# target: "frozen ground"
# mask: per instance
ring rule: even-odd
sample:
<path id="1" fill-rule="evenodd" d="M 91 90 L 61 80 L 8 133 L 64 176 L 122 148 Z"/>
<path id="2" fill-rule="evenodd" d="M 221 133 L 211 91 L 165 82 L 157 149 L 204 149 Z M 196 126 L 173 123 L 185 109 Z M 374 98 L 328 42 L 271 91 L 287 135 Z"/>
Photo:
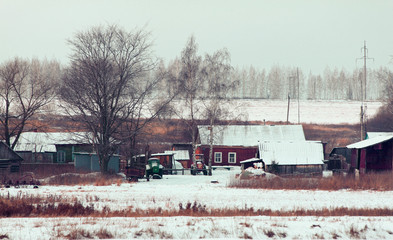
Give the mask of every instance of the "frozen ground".
<path id="1" fill-rule="evenodd" d="M 0 236 L 5 235 L 12 239 L 50 239 L 70 236 L 71 233 L 103 238 L 103 233 L 109 234 L 112 238 L 179 238 L 183 239 L 198 238 L 254 238 L 321 239 L 344 238 L 393 239 L 393 217 L 274 217 L 262 216 L 250 217 L 246 216 L 226 217 L 195 217 L 186 216 L 180 217 L 107 218 L 0 218 Z M 178 176 L 165 176 L 162 180 L 155 179 L 149 182 L 142 180 L 137 183 L 125 183 L 118 186 L 43 186 L 38 189 L 26 188 L 0 189 L 1 196 L 32 195 L 48 196 L 66 202 L 79 200 L 85 204 L 92 204 L 97 208 L 108 207 L 113 210 L 126 209 L 148 209 L 179 210 L 179 203 L 185 204 L 196 202 L 203 205 L 208 209 L 240 209 L 245 208 L 281 210 L 335 208 L 337 207 L 360 208 L 392 208 L 393 191 L 298 191 L 276 190 L 241 189 L 228 188 L 227 184 L 240 169 L 230 171 L 224 170 L 217 170 L 213 172 L 213 176 L 194 176 L 190 175 Z"/>

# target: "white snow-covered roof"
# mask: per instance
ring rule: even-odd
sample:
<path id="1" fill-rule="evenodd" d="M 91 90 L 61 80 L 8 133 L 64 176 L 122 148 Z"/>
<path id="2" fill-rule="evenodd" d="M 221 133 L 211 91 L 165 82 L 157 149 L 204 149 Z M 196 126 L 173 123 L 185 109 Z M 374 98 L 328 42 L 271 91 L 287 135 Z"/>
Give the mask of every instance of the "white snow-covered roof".
<path id="1" fill-rule="evenodd" d="M 393 135 L 386 135 L 388 136 L 381 135 L 383 136 L 378 136 L 367 139 L 359 142 L 348 145 L 347 148 L 352 149 L 359 149 L 364 148 L 378 144 L 389 140 L 393 139 Z"/>
<path id="2" fill-rule="evenodd" d="M 261 159 L 257 158 L 252 158 L 245 160 L 239 162 L 242 164 L 252 162 L 263 161 Z"/>
<path id="3" fill-rule="evenodd" d="M 393 132 L 367 132 L 367 134 L 368 138 L 372 138 L 380 136 L 393 136 Z"/>
<path id="4" fill-rule="evenodd" d="M 266 165 L 271 165 L 273 161 L 279 165 L 318 165 L 323 164 L 324 157 L 323 150 L 323 146 L 321 142 L 311 141 L 303 141 L 298 142 L 261 142 L 259 145 L 259 149 L 260 155 Z"/>
<path id="5" fill-rule="evenodd" d="M 225 126 L 219 125 L 221 126 L 214 126 L 213 131 L 214 141 L 213 145 L 228 146 L 258 146 L 258 141 L 305 141 L 305 137 L 302 125 L 233 125 Z M 210 133 L 209 126 L 205 125 L 200 125 L 198 127 L 201 144 L 205 145 L 209 145 L 209 139 Z"/>
<path id="6" fill-rule="evenodd" d="M 14 149 L 16 151 L 21 151 L 44 152 L 56 152 L 56 145 L 69 144 L 89 144 L 88 137 L 89 133 L 85 132 L 51 132 L 47 133 L 43 132 L 25 132 L 21 134 L 17 144 Z"/>
<path id="7" fill-rule="evenodd" d="M 176 150 L 174 151 L 165 151 L 165 153 L 172 154 L 174 154 L 174 160 L 190 160 L 189 151 L 187 150 Z"/>

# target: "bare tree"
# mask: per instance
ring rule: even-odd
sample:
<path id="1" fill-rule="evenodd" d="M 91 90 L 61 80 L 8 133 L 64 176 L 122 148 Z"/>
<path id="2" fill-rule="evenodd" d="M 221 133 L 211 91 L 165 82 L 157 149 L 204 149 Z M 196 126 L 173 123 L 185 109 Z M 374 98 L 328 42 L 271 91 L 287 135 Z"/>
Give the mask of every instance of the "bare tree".
<path id="1" fill-rule="evenodd" d="M 211 170 L 212 159 L 213 133 L 213 127 L 221 120 L 228 117 L 230 111 L 226 108 L 225 103 L 229 100 L 228 96 L 233 92 L 234 87 L 239 85 L 237 79 L 232 77 L 232 67 L 230 63 L 230 57 L 229 52 L 225 49 L 217 51 L 212 54 L 206 54 L 203 59 L 197 52 L 197 45 L 193 36 L 191 36 L 182 52 L 180 61 L 175 61 L 176 65 L 170 67 L 174 81 L 173 87 L 177 85 L 179 94 L 183 97 L 187 114 L 184 114 L 185 110 L 179 115 L 189 127 L 189 131 L 192 141 L 192 147 L 193 151 L 192 158 L 194 165 L 196 160 L 196 152 L 198 136 L 198 129 L 197 122 L 202 119 L 208 120 L 211 132 L 210 143 L 209 165 Z"/>
<path id="2" fill-rule="evenodd" d="M 29 61 L 16 58 L 3 64 L 0 68 L 0 98 L 1 102 L 0 119 L 0 123 L 3 130 L 2 134 L 3 138 L 10 147 L 14 148 L 18 141 L 21 133 L 26 130 L 26 124 L 33 116 L 53 99 L 54 95 L 54 83 L 59 76 L 58 67 L 52 65 L 59 65 L 55 62 L 50 63 L 45 61 L 41 62 L 36 59 Z M 57 68 L 54 72 L 53 68 Z"/>
<path id="3" fill-rule="evenodd" d="M 229 102 L 228 93 L 238 85 L 239 81 L 232 81 L 230 77 L 233 69 L 230 63 L 230 57 L 229 52 L 225 49 L 218 51 L 211 55 L 206 54 L 203 64 L 203 77 L 206 81 L 206 88 L 204 89 L 207 95 L 203 102 L 203 117 L 208 120 L 210 133 L 209 142 L 210 146 L 208 163 L 209 167 L 209 175 L 212 175 L 212 163 L 214 139 L 214 127 L 218 124 L 220 120 L 229 119 L 233 108 L 228 110 L 229 104 L 225 104 Z M 235 119 L 233 115 L 231 119 Z"/>
<path id="4" fill-rule="evenodd" d="M 95 27 L 83 32 L 77 33 L 69 43 L 72 48 L 71 63 L 64 73 L 60 94 L 64 103 L 64 108 L 72 119 L 82 122 L 87 130 L 91 131 L 93 136 L 91 140 L 99 159 L 101 173 L 107 173 L 110 157 L 116 152 L 119 145 L 124 141 L 135 138 L 135 134 L 145 125 L 138 122 L 144 115 L 145 106 L 150 102 L 149 98 L 154 88 L 162 78 L 162 74 L 152 77 L 147 75 L 158 65 L 152 56 L 149 34 L 142 30 L 135 30 L 131 32 L 127 32 L 117 26 L 108 26 L 106 27 Z M 124 133 L 124 124 L 129 124 L 130 120 L 134 125 L 128 125 L 128 133 Z"/>
<path id="5" fill-rule="evenodd" d="M 179 113 L 178 116 L 184 120 L 188 127 L 191 139 L 193 153 L 192 154 L 192 160 L 194 164 L 196 160 L 197 136 L 197 124 L 198 116 L 201 112 L 200 105 L 200 99 L 203 94 L 203 90 L 204 80 L 201 75 L 202 63 L 202 57 L 197 54 L 198 48 L 194 36 L 191 36 L 181 54 L 180 62 L 178 68 L 181 71 L 172 71 L 172 82 L 177 82 L 175 84 L 178 88 L 179 95 L 184 99 L 185 108 L 187 109 L 185 113 Z M 171 67 L 172 70 L 177 68 Z"/>

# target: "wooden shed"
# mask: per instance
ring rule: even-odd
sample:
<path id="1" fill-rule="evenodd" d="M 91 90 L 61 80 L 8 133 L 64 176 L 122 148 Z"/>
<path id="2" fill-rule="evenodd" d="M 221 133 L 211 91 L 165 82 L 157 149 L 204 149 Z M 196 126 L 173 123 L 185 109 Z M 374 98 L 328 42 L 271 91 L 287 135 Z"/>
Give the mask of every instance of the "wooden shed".
<path id="1" fill-rule="evenodd" d="M 75 169 L 80 170 L 82 170 L 92 172 L 99 172 L 100 170 L 99 160 L 97 154 L 93 153 L 73 153 L 74 157 L 74 163 Z M 120 171 L 120 156 L 118 155 L 112 155 L 108 163 L 108 169 L 110 172 L 117 173 Z"/>
<path id="2" fill-rule="evenodd" d="M 391 134 L 378 135 L 359 142 L 348 145 L 347 148 L 351 150 L 351 171 L 357 170 L 361 173 L 376 171 L 392 171 L 393 153 L 393 133 L 389 133 Z"/>
<path id="3" fill-rule="evenodd" d="M 3 142 L 0 142 L 0 174 L 17 173 L 20 171 L 21 162 L 23 161 L 22 157 L 21 157 L 11 149 L 8 145 Z"/>

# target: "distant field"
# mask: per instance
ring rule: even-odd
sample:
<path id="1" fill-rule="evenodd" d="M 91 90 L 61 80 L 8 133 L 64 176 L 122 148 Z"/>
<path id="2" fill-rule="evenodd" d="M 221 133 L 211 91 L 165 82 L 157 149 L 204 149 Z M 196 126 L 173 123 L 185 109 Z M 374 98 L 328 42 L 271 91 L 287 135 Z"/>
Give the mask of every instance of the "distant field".
<path id="1" fill-rule="evenodd" d="M 299 107 L 300 119 L 300 123 L 329 124 L 336 124 L 347 123 L 351 124 L 358 123 L 360 118 L 360 110 L 361 102 L 355 101 L 300 101 Z M 288 101 L 262 100 L 237 100 L 242 107 L 239 109 L 243 109 L 248 115 L 248 120 L 255 121 L 286 121 L 287 117 Z M 296 101 L 292 101 L 290 105 L 289 117 L 289 121 L 293 123 L 298 123 L 298 104 Z M 367 114 L 370 118 L 375 115 L 382 104 L 381 102 L 367 102 Z"/>
<path id="2" fill-rule="evenodd" d="M 326 124 L 343 124 L 341 123 L 351 124 L 358 123 L 360 118 L 360 112 L 361 102 L 357 101 L 320 101 L 304 100 L 300 101 L 299 108 L 297 100 L 293 100 L 290 105 L 289 112 L 289 121 L 293 123 L 298 123 L 298 111 L 299 109 L 301 123 Z M 250 99 L 246 99 L 244 100 L 233 100 L 229 103 L 226 104 L 233 114 L 233 116 L 240 116 L 242 120 L 255 121 L 280 122 L 286 122 L 287 118 L 288 102 L 283 100 Z M 382 104 L 381 102 L 366 102 L 368 118 L 375 115 Z M 173 104 L 179 108 L 181 107 L 181 101 L 178 101 Z M 184 111 L 185 115 L 188 111 Z"/>
<path id="3" fill-rule="evenodd" d="M 310 100 L 304 100 L 300 101 L 299 108 L 297 100 L 292 100 L 289 109 L 289 121 L 292 123 L 298 123 L 298 110 L 299 110 L 301 123 L 324 124 L 354 124 L 359 122 L 360 116 L 360 110 L 361 102 L 357 101 Z M 248 99 L 236 99 L 224 104 L 229 108 L 233 115 L 225 120 L 230 120 L 234 117 L 241 118 L 238 120 L 253 121 L 280 122 L 286 122 L 287 118 L 288 102 L 285 100 Z M 374 116 L 382 105 L 382 102 L 366 102 L 368 118 Z M 41 113 L 64 114 L 63 110 L 58 107 L 59 101 L 55 100 Z M 172 105 L 186 118 L 189 110 L 183 106 L 183 101 L 179 100 L 175 100 Z M 201 111 L 195 115 L 202 119 Z M 143 114 L 147 116 L 151 112 L 147 111 Z M 172 118 L 179 118 L 175 113 Z M 151 103 L 156 102 L 152 99 Z"/>

